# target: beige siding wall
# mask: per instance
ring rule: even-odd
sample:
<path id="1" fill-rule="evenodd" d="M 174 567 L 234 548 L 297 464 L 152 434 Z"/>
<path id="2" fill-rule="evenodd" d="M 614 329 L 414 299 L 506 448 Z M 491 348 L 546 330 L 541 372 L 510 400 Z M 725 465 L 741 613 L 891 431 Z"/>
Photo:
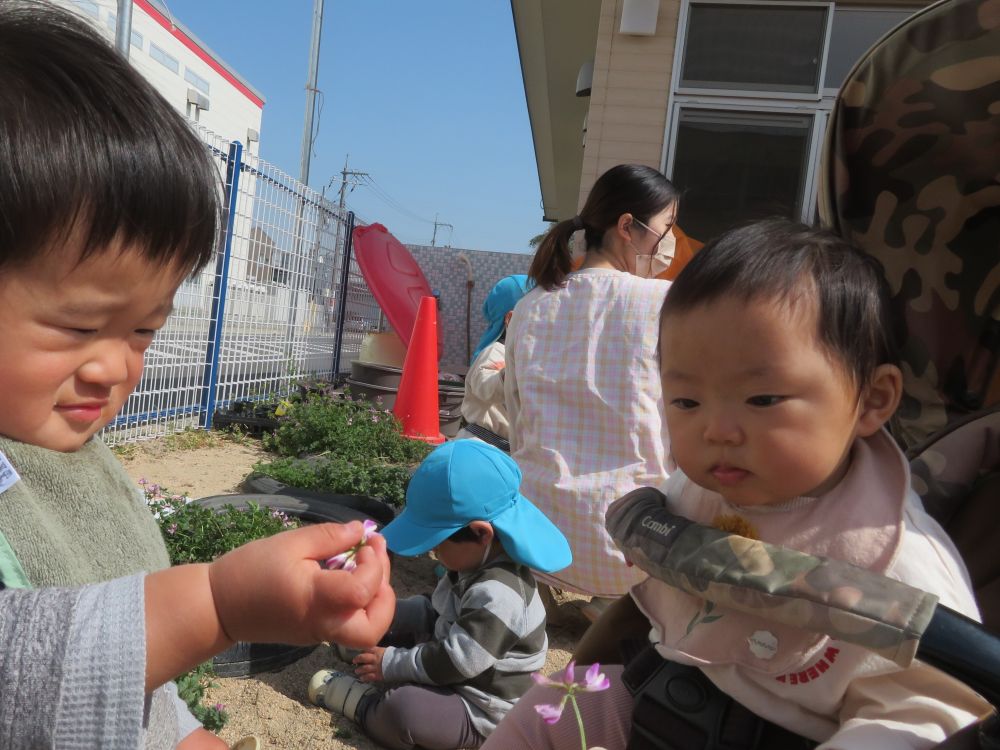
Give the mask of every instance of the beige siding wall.
<path id="1" fill-rule="evenodd" d="M 618 33 L 623 0 L 603 0 L 595 55 L 594 74 L 581 176 L 579 206 L 583 203 L 595 179 L 610 167 L 626 162 L 646 164 L 659 169 L 661 157 L 680 4 L 680 0 L 661 0 L 655 36 L 637 36 Z"/>

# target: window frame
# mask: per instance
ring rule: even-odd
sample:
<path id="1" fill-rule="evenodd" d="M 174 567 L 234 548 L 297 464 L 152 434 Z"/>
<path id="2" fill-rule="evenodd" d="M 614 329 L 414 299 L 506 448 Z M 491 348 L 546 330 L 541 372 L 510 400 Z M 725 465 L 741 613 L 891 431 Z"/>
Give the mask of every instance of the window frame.
<path id="1" fill-rule="evenodd" d="M 838 90 L 825 87 L 834 16 L 837 8 L 860 9 L 875 11 L 908 10 L 911 16 L 923 10 L 926 6 L 895 5 L 887 0 L 871 6 L 861 6 L 849 3 L 839 3 L 834 0 L 779 2 L 772 0 L 681 0 L 677 36 L 674 52 L 663 143 L 660 161 L 665 175 L 672 177 L 675 160 L 681 108 L 693 108 L 737 112 L 741 111 L 812 116 L 812 126 L 802 182 L 801 209 L 798 220 L 812 224 L 817 214 L 818 179 L 827 126 Z M 686 50 L 690 8 L 697 4 L 718 5 L 786 6 L 793 5 L 827 8 L 826 26 L 817 92 L 808 94 L 777 91 L 689 88 L 679 85 Z"/>
<path id="2" fill-rule="evenodd" d="M 792 100 L 817 101 L 823 97 L 823 85 L 825 81 L 827 56 L 830 42 L 833 16 L 835 4 L 834 0 L 823 2 L 810 2 L 802 0 L 795 2 L 778 2 L 774 0 L 682 0 L 677 32 L 677 41 L 671 78 L 671 89 L 673 93 L 697 96 L 711 96 L 772 99 L 777 98 Z M 698 5 L 714 5 L 772 7 L 802 7 L 814 9 L 823 8 L 826 14 L 821 49 L 817 51 L 821 55 L 817 78 L 817 89 L 811 92 L 793 92 L 776 90 L 751 90 L 747 89 L 691 87 L 682 85 L 681 76 L 688 39 L 688 30 L 690 23 L 691 7 Z"/>
<path id="3" fill-rule="evenodd" d="M 151 40 L 149 46 L 148 55 L 156 62 L 177 75 L 180 75 L 180 61 L 168 52 Z M 154 50 L 159 54 L 173 61 L 174 65 L 173 67 L 169 65 L 154 54 Z"/>
<path id="4" fill-rule="evenodd" d="M 206 78 L 202 76 L 185 64 L 185 69 L 183 77 L 184 81 L 190 84 L 196 89 L 206 96 L 210 96 L 210 92 L 211 82 Z M 203 89 L 200 84 L 205 84 Z M 188 77 L 190 74 L 191 78 Z"/>

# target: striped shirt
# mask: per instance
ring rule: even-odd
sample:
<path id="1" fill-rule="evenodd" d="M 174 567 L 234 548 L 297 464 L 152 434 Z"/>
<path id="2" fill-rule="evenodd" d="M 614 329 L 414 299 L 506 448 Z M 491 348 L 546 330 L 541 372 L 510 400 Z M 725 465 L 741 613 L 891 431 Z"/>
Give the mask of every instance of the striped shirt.
<path id="1" fill-rule="evenodd" d="M 565 287 L 549 291 L 535 287 L 516 306 L 506 337 L 505 394 L 511 433 L 511 454 L 523 472 L 520 492 L 539 507 L 567 537 L 573 552 L 573 565 L 553 574 L 536 573 L 538 580 L 562 589 L 598 596 L 621 596 L 646 577 L 638 568 L 629 568 L 605 529 L 605 512 L 610 503 L 638 486 L 659 486 L 667 476 L 668 440 L 665 429 L 658 361 L 659 313 L 670 282 L 643 279 L 611 269 L 587 269 L 570 274 Z"/>
<path id="2" fill-rule="evenodd" d="M 476 730 L 486 737 L 532 684 L 530 674 L 544 667 L 548 643 L 545 628 L 545 613 L 532 572 L 503 554 L 473 571 L 459 573 L 451 571 L 440 580 L 430 600 L 424 599 L 428 620 L 435 615 L 432 639 L 411 648 L 386 647 L 382 661 L 383 676 L 387 682 L 407 682 L 451 687 L 464 701 Z"/>

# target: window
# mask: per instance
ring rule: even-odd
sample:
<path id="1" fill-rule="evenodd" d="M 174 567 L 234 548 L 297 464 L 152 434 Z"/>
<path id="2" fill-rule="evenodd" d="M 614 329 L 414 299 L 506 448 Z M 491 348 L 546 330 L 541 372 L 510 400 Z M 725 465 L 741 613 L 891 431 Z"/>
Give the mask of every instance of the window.
<path id="1" fill-rule="evenodd" d="M 883 36 L 894 27 L 908 18 L 914 11 L 910 9 L 869 9 L 847 7 L 836 9 L 833 16 L 830 45 L 825 76 L 824 87 L 836 91 L 841 85 L 855 63 Z"/>
<path id="2" fill-rule="evenodd" d="M 133 30 L 131 33 L 131 45 L 141 49 L 139 50 L 143 49 L 144 44 L 144 40 L 142 35 L 138 32 Z"/>
<path id="3" fill-rule="evenodd" d="M 189 82 L 197 89 L 207 95 L 210 93 L 209 87 L 210 87 L 209 81 L 197 74 L 189 68 L 186 68 L 184 77 L 185 81 Z"/>
<path id="4" fill-rule="evenodd" d="M 154 43 L 150 41 L 149 50 L 149 54 L 152 58 L 166 67 L 175 73 L 179 73 L 179 61 Z"/>
<path id="5" fill-rule="evenodd" d="M 86 13 L 94 18 L 100 19 L 100 12 L 98 4 L 93 0 L 73 0 L 73 4 L 75 5 Z"/>
<path id="6" fill-rule="evenodd" d="M 700 4 L 691 4 L 680 84 L 681 88 L 739 90 L 762 90 L 782 92 L 817 92 L 829 9 L 825 5 L 805 6 Z"/>
<path id="7" fill-rule="evenodd" d="M 773 216 L 800 219 L 804 191 L 803 183 L 810 151 L 812 116 L 765 112 L 716 110 L 681 107 L 678 121 L 673 179 L 684 192 L 682 204 L 684 231 L 697 238 L 710 238 L 744 221 Z"/>
<path id="8" fill-rule="evenodd" d="M 786 3 L 767 0 L 682 0 L 664 152 L 664 170 L 685 194 L 680 224 L 694 237 L 704 242 L 736 224 L 776 214 L 810 223 L 815 215 L 816 178 L 826 123 L 836 95 L 849 71 L 884 34 L 914 13 L 914 8 L 840 6 L 833 0 L 794 0 Z"/>

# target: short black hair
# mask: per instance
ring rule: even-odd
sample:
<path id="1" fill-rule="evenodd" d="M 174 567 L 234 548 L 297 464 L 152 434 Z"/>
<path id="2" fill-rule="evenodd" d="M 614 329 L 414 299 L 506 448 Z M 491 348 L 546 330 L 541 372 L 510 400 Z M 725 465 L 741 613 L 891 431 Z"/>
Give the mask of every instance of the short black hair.
<path id="1" fill-rule="evenodd" d="M 211 256 L 218 233 L 220 176 L 207 150 L 185 119 L 84 20 L 65 10 L 34 0 L 1 0 L 0 5 L 0 268 L 23 266 L 77 232 L 83 243 L 79 260 L 108 249 L 115 242 L 140 251 L 149 261 L 188 272 L 204 265 Z"/>
<path id="2" fill-rule="evenodd" d="M 834 233 L 783 219 L 767 219 L 728 231 L 705 245 L 683 269 L 666 294 L 661 317 L 680 314 L 724 297 L 740 299 L 745 302 L 774 299 L 793 303 L 803 295 L 817 302 L 818 338 L 829 352 L 840 361 L 858 386 L 869 384 L 879 364 L 898 364 L 896 326 L 889 302 L 890 295 L 883 268 L 877 260 Z"/>

